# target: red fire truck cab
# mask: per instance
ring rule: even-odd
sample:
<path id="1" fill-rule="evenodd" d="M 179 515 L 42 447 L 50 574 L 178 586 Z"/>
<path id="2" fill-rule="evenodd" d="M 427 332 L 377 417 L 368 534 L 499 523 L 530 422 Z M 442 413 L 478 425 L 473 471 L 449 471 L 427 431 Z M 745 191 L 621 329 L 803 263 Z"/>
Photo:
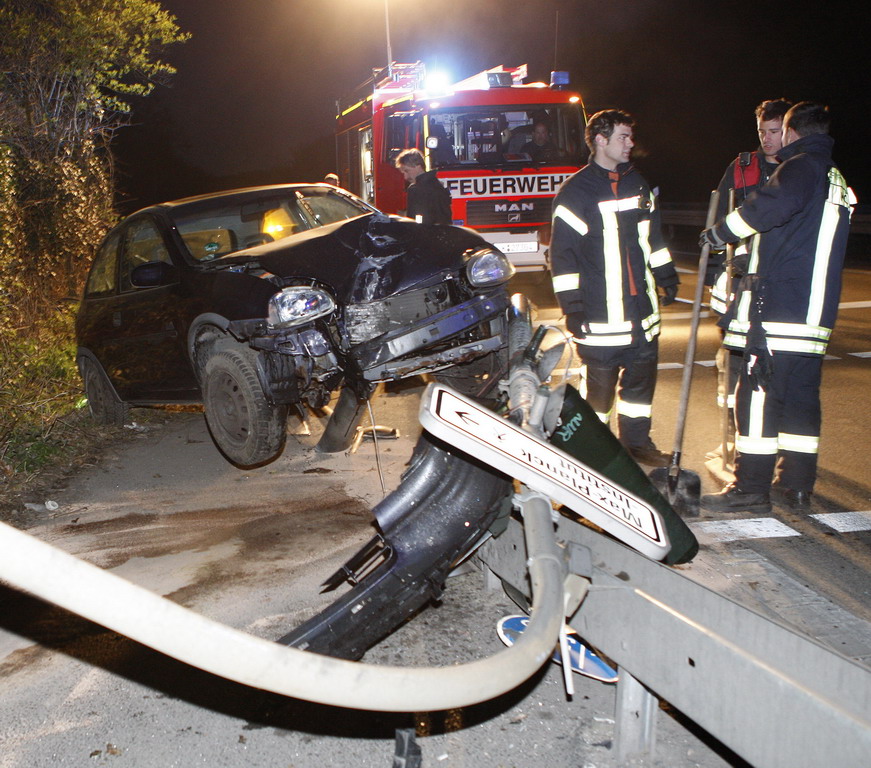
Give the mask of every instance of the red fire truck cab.
<path id="1" fill-rule="evenodd" d="M 512 68 L 497 67 L 436 91 L 426 89 L 424 64 L 393 64 L 360 86 L 354 96 L 337 104 L 337 163 L 342 184 L 386 213 L 403 213 L 406 206 L 404 181 L 394 164 L 396 156 L 406 148 L 417 147 L 452 196 L 453 224 L 474 228 L 505 253 L 518 269 L 544 269 L 549 240 L 552 200 L 562 182 L 582 166 L 586 153 L 583 135 L 586 118 L 580 94 L 567 89 L 566 73 L 553 72 L 551 87 L 541 83 L 524 84 L 527 66 Z"/>

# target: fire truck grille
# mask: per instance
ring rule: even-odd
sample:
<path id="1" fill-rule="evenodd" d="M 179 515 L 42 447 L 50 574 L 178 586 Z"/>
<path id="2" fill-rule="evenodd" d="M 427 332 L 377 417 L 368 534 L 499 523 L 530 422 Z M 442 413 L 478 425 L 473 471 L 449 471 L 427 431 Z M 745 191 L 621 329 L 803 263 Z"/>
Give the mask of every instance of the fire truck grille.
<path id="1" fill-rule="evenodd" d="M 516 201 L 494 200 L 471 200 L 467 203 L 466 212 L 466 224 L 470 226 L 516 225 L 523 224 L 539 225 L 550 222 L 552 211 L 552 198 L 530 198 Z"/>

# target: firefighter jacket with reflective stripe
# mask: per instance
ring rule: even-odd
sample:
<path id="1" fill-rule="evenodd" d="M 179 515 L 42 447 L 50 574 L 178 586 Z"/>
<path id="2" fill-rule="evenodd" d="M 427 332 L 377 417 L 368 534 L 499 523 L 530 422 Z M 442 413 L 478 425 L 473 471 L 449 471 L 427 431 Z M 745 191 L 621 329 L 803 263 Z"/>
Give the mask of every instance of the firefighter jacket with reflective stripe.
<path id="1" fill-rule="evenodd" d="M 554 201 L 550 257 L 554 291 L 564 313 L 581 313 L 589 329 L 580 344 L 592 346 L 630 346 L 634 337 L 650 341 L 659 334 L 660 318 L 656 286 L 669 286 L 679 283 L 673 262 L 662 237 L 657 202 L 644 178 L 629 164 L 621 164 L 613 173 L 592 162 L 565 181 Z"/>
<path id="2" fill-rule="evenodd" d="M 776 169 L 778 164 L 767 161 L 761 148 L 754 152 L 745 152 L 738 155 L 727 168 L 718 186 L 718 203 L 715 220 L 721 219 L 728 213 L 729 195 L 730 190 L 735 190 L 734 207 L 740 206 L 752 192 L 766 183 Z M 705 284 L 711 286 L 710 307 L 719 314 L 725 314 L 730 299 L 724 251 L 710 253 Z M 753 238 L 736 246 L 732 272 L 733 279 L 737 281 L 744 272 L 743 266 L 746 262 L 747 255 L 753 248 Z"/>
<path id="3" fill-rule="evenodd" d="M 717 224 L 716 231 L 725 242 L 732 242 L 761 233 L 750 257 L 748 271 L 739 284 L 733 304 L 720 323 L 726 330 L 724 345 L 733 349 L 743 349 L 751 322 L 762 322 L 770 351 L 806 355 L 824 355 L 836 317 L 841 285 L 841 274 L 854 196 L 840 172 L 832 163 L 833 140 L 827 134 L 812 134 L 792 142 L 779 152 L 782 162 L 767 184 L 748 197 L 745 203 Z"/>

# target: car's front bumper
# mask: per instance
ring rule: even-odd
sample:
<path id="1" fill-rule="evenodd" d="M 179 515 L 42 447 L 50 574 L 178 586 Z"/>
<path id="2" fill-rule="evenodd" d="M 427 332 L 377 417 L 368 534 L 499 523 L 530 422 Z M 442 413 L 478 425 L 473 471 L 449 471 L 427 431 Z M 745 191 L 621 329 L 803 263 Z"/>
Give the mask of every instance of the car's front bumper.
<path id="1" fill-rule="evenodd" d="M 506 311 L 510 304 L 507 292 L 498 291 L 492 294 L 477 296 L 463 303 L 352 347 L 351 355 L 359 365 L 365 379 L 370 382 L 387 381 L 436 370 L 480 357 L 507 344 Z M 472 334 L 468 340 L 451 345 L 449 340 L 456 339 L 465 333 Z"/>

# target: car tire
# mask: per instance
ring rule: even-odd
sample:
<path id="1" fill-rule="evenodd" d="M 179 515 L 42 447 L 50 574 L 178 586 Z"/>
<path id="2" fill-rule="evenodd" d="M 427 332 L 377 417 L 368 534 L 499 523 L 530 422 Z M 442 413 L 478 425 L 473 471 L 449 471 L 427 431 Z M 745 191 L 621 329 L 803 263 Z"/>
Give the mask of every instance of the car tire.
<path id="1" fill-rule="evenodd" d="M 80 357 L 79 362 L 79 368 L 88 404 L 89 413 L 95 422 L 102 425 L 122 426 L 127 420 L 129 415 L 129 405 L 119 399 L 101 366 L 95 361 L 88 357 Z"/>
<path id="2" fill-rule="evenodd" d="M 256 369 L 256 353 L 240 345 L 218 342 L 203 367 L 202 383 L 205 417 L 214 442 L 228 460 L 241 468 L 248 468 L 264 464 L 276 458 L 283 449 L 286 437 L 287 405 L 270 405 L 259 382 Z"/>

